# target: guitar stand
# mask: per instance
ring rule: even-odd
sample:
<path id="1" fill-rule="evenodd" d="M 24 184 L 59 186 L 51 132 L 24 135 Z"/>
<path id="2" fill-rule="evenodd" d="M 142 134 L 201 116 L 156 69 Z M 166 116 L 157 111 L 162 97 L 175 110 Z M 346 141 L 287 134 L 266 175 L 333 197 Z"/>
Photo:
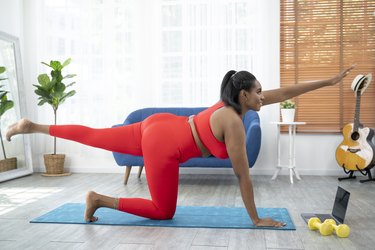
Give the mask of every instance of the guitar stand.
<path id="1" fill-rule="evenodd" d="M 370 170 L 373 166 L 372 164 L 372 166 L 365 169 L 366 171 L 366 173 L 363 173 L 360 169 L 361 174 L 365 176 L 368 176 L 368 179 L 364 180 L 360 180 L 361 183 L 364 183 L 370 181 L 375 181 L 375 177 L 374 179 L 371 174 L 371 170 Z"/>
<path id="2" fill-rule="evenodd" d="M 343 167 L 344 172 L 347 174 L 349 174 L 349 176 L 347 177 L 341 177 L 337 179 L 340 181 L 348 179 L 355 179 L 356 177 L 357 176 L 353 176 L 354 172 L 353 170 L 345 171 L 347 170 Z"/>
<path id="3" fill-rule="evenodd" d="M 375 166 L 375 165 L 371 165 L 367 167 L 368 168 L 362 170 L 357 167 L 357 169 L 362 175 L 367 176 L 368 176 L 368 179 L 364 180 L 360 180 L 360 183 L 363 183 L 371 181 L 375 181 L 375 178 L 372 177 L 371 172 L 371 168 Z M 357 176 L 353 176 L 354 172 L 354 170 L 352 170 L 346 171 L 346 170 L 343 165 L 343 169 L 346 174 L 350 174 L 349 175 L 348 177 L 342 177 L 338 178 L 339 181 L 347 179 L 355 179 L 356 177 Z M 364 170 L 366 171 L 363 171 Z"/>

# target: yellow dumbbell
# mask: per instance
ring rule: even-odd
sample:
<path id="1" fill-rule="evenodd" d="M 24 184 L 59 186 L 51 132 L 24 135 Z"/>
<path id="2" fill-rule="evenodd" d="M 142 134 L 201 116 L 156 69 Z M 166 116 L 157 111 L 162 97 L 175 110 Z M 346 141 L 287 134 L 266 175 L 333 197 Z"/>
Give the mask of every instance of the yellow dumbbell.
<path id="1" fill-rule="evenodd" d="M 344 224 L 336 225 L 336 221 L 332 219 L 326 219 L 325 222 L 330 223 L 333 227 L 335 231 L 337 236 L 343 238 L 345 238 L 349 236 L 350 234 L 350 227 L 348 225 Z"/>
<path id="2" fill-rule="evenodd" d="M 334 229 L 332 224 L 331 223 L 326 221 L 323 223 L 321 223 L 320 219 L 316 217 L 313 217 L 309 219 L 308 223 L 308 227 L 312 230 L 318 230 L 319 228 L 319 232 L 324 236 L 330 235 L 332 234 Z"/>

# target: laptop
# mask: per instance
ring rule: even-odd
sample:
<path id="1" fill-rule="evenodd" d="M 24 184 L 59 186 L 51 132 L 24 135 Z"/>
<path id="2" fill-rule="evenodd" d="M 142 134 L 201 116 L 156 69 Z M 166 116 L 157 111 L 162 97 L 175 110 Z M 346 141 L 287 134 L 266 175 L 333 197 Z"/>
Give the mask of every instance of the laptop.
<path id="1" fill-rule="evenodd" d="M 337 224 L 341 224 L 344 223 L 345 215 L 347 210 L 350 194 L 350 193 L 339 186 L 338 187 L 332 211 L 332 213 L 330 214 L 326 214 L 304 213 L 300 214 L 307 224 L 309 220 L 309 219 L 313 217 L 317 217 L 323 222 L 327 219 L 331 219 L 335 220 Z"/>

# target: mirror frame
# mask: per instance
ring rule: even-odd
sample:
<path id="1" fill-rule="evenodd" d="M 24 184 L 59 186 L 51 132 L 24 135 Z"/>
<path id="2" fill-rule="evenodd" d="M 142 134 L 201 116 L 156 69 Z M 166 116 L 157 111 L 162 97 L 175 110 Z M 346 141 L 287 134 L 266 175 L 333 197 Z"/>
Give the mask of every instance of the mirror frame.
<path id="1" fill-rule="evenodd" d="M 18 38 L 14 36 L 0 31 L 0 39 L 8 42 L 12 43 L 14 47 L 15 63 L 16 67 L 17 83 L 18 96 L 19 102 L 20 116 L 25 118 L 26 112 L 26 103 L 24 90 L 23 73 L 22 69 L 21 58 L 20 43 Z M 17 178 L 22 176 L 29 175 L 33 173 L 33 167 L 31 153 L 31 146 L 30 141 L 28 137 L 23 135 L 24 147 L 25 160 L 26 166 L 12 170 L 0 173 L 0 182 Z"/>

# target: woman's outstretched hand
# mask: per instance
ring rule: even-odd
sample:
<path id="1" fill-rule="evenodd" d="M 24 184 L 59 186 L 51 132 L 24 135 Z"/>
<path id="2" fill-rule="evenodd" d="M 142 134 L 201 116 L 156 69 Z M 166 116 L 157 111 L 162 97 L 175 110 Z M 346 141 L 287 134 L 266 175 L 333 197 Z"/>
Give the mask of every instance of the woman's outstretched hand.
<path id="1" fill-rule="evenodd" d="M 283 227 L 287 224 L 283 222 L 276 221 L 270 218 L 262 218 L 264 219 L 259 219 L 258 223 L 254 224 L 258 227 Z"/>
<path id="2" fill-rule="evenodd" d="M 352 66 L 348 68 L 343 70 L 335 76 L 334 77 L 330 79 L 329 83 L 331 84 L 329 85 L 334 85 L 339 82 L 348 75 L 353 68 L 355 68 L 355 65 L 352 65 Z"/>

